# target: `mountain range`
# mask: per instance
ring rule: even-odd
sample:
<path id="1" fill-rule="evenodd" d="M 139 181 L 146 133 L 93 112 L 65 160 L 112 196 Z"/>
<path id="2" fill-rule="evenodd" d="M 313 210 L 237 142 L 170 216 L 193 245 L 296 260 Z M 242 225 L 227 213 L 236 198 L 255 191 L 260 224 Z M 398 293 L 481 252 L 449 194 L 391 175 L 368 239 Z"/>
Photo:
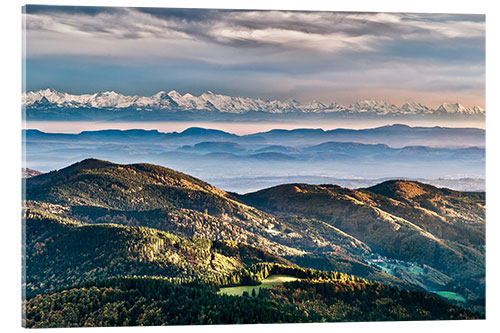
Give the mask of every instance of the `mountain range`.
<path id="1" fill-rule="evenodd" d="M 290 130 L 274 130 L 246 135 L 237 135 L 219 130 L 200 128 L 189 128 L 181 132 L 162 133 L 156 130 L 111 130 L 85 131 L 77 134 L 49 133 L 31 129 L 23 131 L 26 157 L 26 167 L 45 172 L 71 164 L 89 157 L 113 160 L 123 164 L 144 162 L 167 166 L 202 179 L 228 191 L 244 193 L 287 182 L 305 182 L 319 184 L 327 182 L 342 184 L 374 185 L 378 179 L 389 179 L 393 178 L 418 179 L 435 184 L 440 184 L 459 190 L 484 190 L 485 130 L 472 128 L 412 127 L 401 124 L 358 130 L 343 129 L 327 130 L 309 128 Z M 365 179 L 372 179 L 368 184 Z"/>
<path id="2" fill-rule="evenodd" d="M 155 130 L 132 129 L 128 130 L 119 130 L 111 129 L 107 130 L 85 131 L 76 134 L 70 133 L 53 133 L 32 129 L 23 130 L 27 140 L 73 141 L 90 142 L 123 143 L 131 141 L 147 143 L 152 142 L 160 142 L 175 146 L 200 143 L 208 141 L 227 142 L 257 146 L 278 145 L 300 147 L 319 144 L 330 141 L 341 142 L 350 142 L 368 144 L 384 144 L 391 147 L 400 148 L 407 146 L 425 146 L 439 148 L 472 147 L 485 147 L 485 130 L 477 128 L 459 128 L 435 126 L 431 127 L 414 127 L 402 124 L 393 124 L 379 127 L 362 129 L 349 129 L 341 128 L 326 130 L 319 128 L 300 128 L 289 130 L 276 128 L 268 131 L 244 135 L 238 135 L 220 130 L 207 128 L 191 127 L 179 132 L 170 132 L 166 133 Z"/>
<path id="3" fill-rule="evenodd" d="M 198 96 L 187 93 L 183 95 L 174 90 L 167 92 L 161 91 L 151 96 L 129 96 L 110 91 L 88 94 L 76 95 L 49 89 L 27 92 L 22 94 L 22 105 L 27 108 L 29 118 L 35 118 L 48 117 L 48 114 L 33 112 L 37 110 L 44 110 L 65 109 L 74 110 L 78 109 L 123 110 L 135 110 L 143 117 L 149 118 L 161 115 L 165 116 L 165 112 L 207 112 L 213 116 L 214 112 L 225 114 L 251 114 L 255 113 L 264 114 L 297 114 L 322 115 L 348 117 L 390 116 L 403 117 L 412 116 L 485 117 L 485 110 L 479 106 L 467 108 L 458 103 L 444 103 L 434 109 L 413 101 L 399 106 L 382 101 L 366 100 L 345 106 L 336 103 L 326 104 L 316 101 L 309 103 L 301 103 L 293 99 L 284 101 L 256 98 L 227 96 L 209 91 Z M 125 115 L 123 111 L 121 114 L 113 114 L 114 117 L 131 117 L 135 114 Z M 147 111 L 164 111 L 156 114 L 147 113 Z M 83 112 L 79 117 L 86 117 Z"/>

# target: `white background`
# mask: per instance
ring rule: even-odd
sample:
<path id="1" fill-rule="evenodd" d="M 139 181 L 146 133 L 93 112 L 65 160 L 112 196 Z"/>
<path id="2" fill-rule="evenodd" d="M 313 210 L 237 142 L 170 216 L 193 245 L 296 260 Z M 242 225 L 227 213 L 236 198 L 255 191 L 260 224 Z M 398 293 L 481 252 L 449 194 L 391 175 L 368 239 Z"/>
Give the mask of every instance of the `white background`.
<path id="1" fill-rule="evenodd" d="M 429 0 L 411 1 L 368 0 L 330 1 L 309 0 L 305 1 L 253 0 L 233 1 L 213 0 L 207 1 L 127 0 L 31 1 L 5 0 L 1 6 L 2 36 L 0 50 L 1 63 L 0 80 L 1 84 L 0 123 L 1 146 L 0 165 L 0 208 L 0 251 L 1 255 L 0 268 L 1 275 L 0 292 L 0 331 L 11 332 L 22 330 L 21 325 L 21 184 L 20 180 L 21 156 L 21 57 L 22 53 L 21 6 L 27 4 L 164 7 L 197 8 L 283 9 L 347 11 L 454 13 L 486 14 L 487 54 L 486 58 L 487 78 L 486 108 L 487 112 L 487 300 L 487 319 L 482 321 L 448 321 L 393 323 L 353 323 L 217 326 L 206 326 L 131 328 L 106 328 L 106 332 L 121 330 L 125 331 L 184 332 L 242 332 L 286 330 L 292 332 L 308 331 L 327 332 L 334 330 L 353 332 L 435 332 L 487 332 L 500 330 L 499 286 L 500 282 L 498 265 L 499 255 L 499 192 L 497 188 L 499 177 L 499 129 L 498 77 L 500 17 L 495 1 L 475 0 L 466 2 Z M 78 329 L 78 332 L 92 330 L 97 329 Z M 63 329 L 55 332 L 67 331 Z"/>

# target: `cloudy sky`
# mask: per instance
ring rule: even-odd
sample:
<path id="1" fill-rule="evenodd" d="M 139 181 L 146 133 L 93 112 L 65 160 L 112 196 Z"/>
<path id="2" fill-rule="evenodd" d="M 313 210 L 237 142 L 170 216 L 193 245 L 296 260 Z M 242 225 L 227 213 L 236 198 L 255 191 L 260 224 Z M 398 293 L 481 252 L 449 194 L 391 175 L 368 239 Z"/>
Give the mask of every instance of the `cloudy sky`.
<path id="1" fill-rule="evenodd" d="M 177 9 L 28 6 L 24 15 L 26 27 L 26 87 L 27 91 L 48 88 L 77 94 L 111 90 L 126 94 L 151 95 L 161 90 L 171 90 L 198 95 L 208 90 L 228 95 L 283 99 L 293 98 L 303 102 L 315 100 L 347 104 L 366 99 L 384 100 L 398 105 L 414 100 L 435 108 L 443 102 L 459 102 L 466 106 L 480 105 L 484 108 L 485 80 L 485 19 L 483 15 L 423 14 L 275 11 L 207 10 Z"/>

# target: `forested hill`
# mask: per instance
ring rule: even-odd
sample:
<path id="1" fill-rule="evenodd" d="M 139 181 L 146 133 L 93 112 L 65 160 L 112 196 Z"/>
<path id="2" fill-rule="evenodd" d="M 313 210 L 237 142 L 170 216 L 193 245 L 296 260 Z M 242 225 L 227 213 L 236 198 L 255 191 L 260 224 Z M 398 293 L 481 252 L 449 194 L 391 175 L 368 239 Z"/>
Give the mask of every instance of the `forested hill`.
<path id="1" fill-rule="evenodd" d="M 185 207 L 200 210 L 207 210 L 212 213 L 219 213 L 225 210 L 236 213 L 239 205 L 225 198 L 224 192 L 198 179 L 174 170 L 149 164 L 141 164 L 121 165 L 95 159 L 87 159 L 60 170 L 44 174 L 37 177 L 30 178 L 26 185 L 28 200 L 46 201 L 59 204 L 74 205 L 93 205 L 106 208 L 144 210 L 169 207 Z"/>
<path id="2" fill-rule="evenodd" d="M 295 323 L 300 322 L 422 320 L 476 319 L 483 318 L 478 314 L 453 306 L 442 300 L 422 292 L 411 292 L 364 281 L 321 281 L 309 280 L 287 283 L 272 289 L 261 289 L 258 294 L 235 297 L 216 294 L 210 286 L 199 284 L 188 284 L 180 285 L 163 279 L 153 278 L 119 277 L 106 280 L 88 282 L 47 295 L 39 295 L 26 301 L 26 327 L 32 328 L 53 327 L 181 325 L 206 324 Z"/>
<path id="3" fill-rule="evenodd" d="M 402 285 L 402 281 L 368 265 L 359 259 L 358 254 L 371 251 L 368 246 L 341 231 L 326 225 L 320 221 L 279 220 L 275 216 L 234 200 L 229 194 L 191 176 L 163 167 L 147 164 L 122 165 L 94 159 L 88 159 L 62 169 L 28 179 L 26 183 L 26 197 L 28 206 L 52 213 L 62 217 L 70 218 L 90 224 L 113 223 L 129 226 L 143 226 L 165 231 L 181 237 L 193 237 L 214 240 L 224 240 L 253 245 L 275 255 L 284 256 L 295 262 L 310 262 L 309 268 L 342 269 L 343 271 L 387 283 Z M 313 253 L 322 257 L 329 256 L 320 266 L 306 259 Z"/>
<path id="4" fill-rule="evenodd" d="M 469 193 L 437 188 L 417 182 L 393 180 L 366 189 L 352 189 L 330 185 L 287 184 L 243 195 L 225 192 L 203 181 L 171 169 L 149 164 L 120 164 L 94 159 L 87 159 L 62 169 L 26 179 L 27 235 L 27 290 L 29 295 L 48 292 L 92 279 L 128 274 L 174 278 L 182 282 L 195 280 L 224 281 L 232 273 L 259 262 L 273 262 L 328 271 L 338 271 L 405 289 L 448 292 L 459 297 L 454 303 L 484 312 L 484 216 L 485 206 L 484 193 Z"/>
<path id="5" fill-rule="evenodd" d="M 158 230 L 141 227 L 129 227 L 110 224 L 91 225 L 28 208 L 25 212 L 26 226 L 26 285 L 27 291 L 25 327 L 36 327 L 161 325 L 302 322 L 383 320 L 470 319 L 482 318 L 480 314 L 467 311 L 421 291 L 408 291 L 336 272 L 322 272 L 291 265 L 288 261 L 248 245 L 229 242 L 198 239 L 184 239 Z M 299 281 L 239 297 L 220 295 L 216 292 L 220 286 L 247 284 L 255 285 L 272 274 L 283 274 L 296 277 Z"/>
<path id="6" fill-rule="evenodd" d="M 332 185 L 287 184 L 244 195 L 233 195 L 240 201 L 279 216 L 299 216 L 303 218 L 320 220 L 345 232 L 368 245 L 374 251 L 385 256 L 405 261 L 428 265 L 449 276 L 451 285 L 464 287 L 474 294 L 484 296 L 484 285 L 485 263 L 484 259 L 485 231 L 485 193 L 476 193 L 460 192 L 437 188 L 429 185 L 410 181 L 395 180 L 386 182 L 370 188 L 355 190 Z"/>
<path id="7" fill-rule="evenodd" d="M 132 227 L 110 224 L 90 225 L 34 209 L 27 209 L 25 213 L 26 233 L 26 294 L 30 296 L 51 291 L 89 280 L 128 274 L 167 277 L 182 282 L 200 280 L 215 283 L 225 276 L 259 262 L 272 262 L 290 264 L 288 261 L 249 245 L 223 241 L 212 241 L 204 239 L 189 239 L 178 237 L 156 229 L 141 227 Z"/>

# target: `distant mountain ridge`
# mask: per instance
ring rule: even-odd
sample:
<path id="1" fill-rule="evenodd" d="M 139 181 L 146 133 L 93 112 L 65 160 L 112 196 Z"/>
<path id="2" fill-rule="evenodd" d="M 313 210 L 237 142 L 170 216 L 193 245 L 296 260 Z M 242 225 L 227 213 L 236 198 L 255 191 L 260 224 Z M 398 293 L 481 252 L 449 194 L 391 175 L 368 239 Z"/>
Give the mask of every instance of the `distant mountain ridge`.
<path id="1" fill-rule="evenodd" d="M 45 172 L 63 167 L 81 160 L 91 157 L 123 163 L 150 163 L 167 166 L 205 180 L 218 187 L 233 192 L 244 193 L 287 182 L 302 182 L 320 184 L 324 181 L 316 177 L 326 177 L 330 179 L 358 179 L 361 174 L 362 178 L 385 179 L 397 177 L 411 179 L 484 179 L 485 143 L 485 130 L 473 128 L 411 127 L 404 125 L 393 125 L 357 130 L 345 129 L 326 130 L 309 128 L 290 130 L 277 130 L 246 135 L 237 135 L 215 129 L 189 128 L 181 132 L 166 133 L 155 130 L 107 130 L 85 131 L 78 134 L 58 133 L 47 133 L 34 129 L 23 130 L 27 157 L 26 167 Z M 446 182 L 446 186 L 456 189 L 484 189 L 484 185 L 454 187 L 453 182 Z M 257 180 L 267 179 L 263 184 Z M 293 174 L 289 174 L 289 170 L 294 170 Z"/>
<path id="2" fill-rule="evenodd" d="M 425 127 L 413 127 L 401 124 L 393 124 L 379 127 L 363 129 L 348 129 L 340 128 L 328 130 L 317 128 L 301 128 L 289 130 L 281 129 L 274 129 L 269 131 L 243 135 L 237 135 L 219 130 L 194 127 L 188 128 L 181 132 L 161 132 L 157 130 L 147 130 L 139 129 L 121 130 L 109 129 L 105 130 L 85 131 L 77 134 L 67 133 L 55 133 L 45 132 L 35 129 L 29 129 L 23 130 L 28 140 L 35 139 L 79 139 L 89 141 L 97 141 L 105 139 L 109 142 L 115 139 L 119 140 L 132 139 L 151 140 L 155 141 L 166 140 L 173 142 L 177 140 L 183 144 L 194 144 L 211 141 L 260 144 L 267 144 L 291 146 L 291 139 L 294 146 L 316 145 L 330 141 L 372 144 L 384 144 L 396 148 L 408 146 L 451 147 L 456 146 L 469 147 L 474 146 L 485 147 L 485 130 L 477 128 Z"/>
<path id="3" fill-rule="evenodd" d="M 227 96 L 209 91 L 197 96 L 187 93 L 183 95 L 174 90 L 169 92 L 161 91 L 151 96 L 130 96 L 110 91 L 88 94 L 77 95 L 61 92 L 49 88 L 42 90 L 28 92 L 22 94 L 22 104 L 28 108 L 37 109 L 49 108 L 92 109 L 133 109 L 147 111 L 159 110 L 168 111 L 215 111 L 223 113 L 238 114 L 250 112 L 259 112 L 275 114 L 300 113 L 313 114 L 348 115 L 407 116 L 441 115 L 456 116 L 485 116 L 485 110 L 479 106 L 468 108 L 458 103 L 443 103 L 438 108 L 434 109 L 415 102 L 406 103 L 399 107 L 383 101 L 365 100 L 345 106 L 336 103 L 326 104 L 316 101 L 309 103 L 301 103 L 293 99 L 283 101 L 277 100 L 266 100 L 258 98 Z"/>

